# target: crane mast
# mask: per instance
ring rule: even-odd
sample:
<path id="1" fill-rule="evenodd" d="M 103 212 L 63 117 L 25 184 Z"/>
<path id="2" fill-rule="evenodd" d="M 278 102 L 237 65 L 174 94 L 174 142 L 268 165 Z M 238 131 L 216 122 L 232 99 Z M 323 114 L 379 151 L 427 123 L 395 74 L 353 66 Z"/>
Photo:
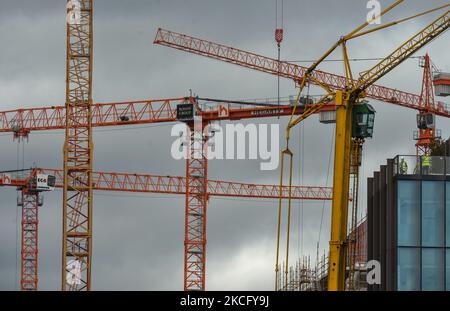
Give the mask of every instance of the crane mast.
<path id="1" fill-rule="evenodd" d="M 206 258 L 206 217 L 208 196 L 207 195 L 207 169 L 208 165 L 207 152 L 207 138 L 204 134 L 205 127 L 208 125 L 201 120 L 199 121 L 189 122 L 188 142 L 186 166 L 186 183 L 185 224 L 184 287 L 184 291 L 205 291 Z"/>
<path id="2" fill-rule="evenodd" d="M 38 230 L 39 220 L 38 216 L 39 212 L 39 207 L 42 201 L 39 192 L 31 190 L 32 189 L 23 188 L 18 199 L 17 205 L 22 208 L 22 216 L 21 229 L 22 233 L 21 244 L 21 291 L 37 291 L 38 287 Z"/>
<path id="3" fill-rule="evenodd" d="M 63 220 L 62 263 L 62 291 L 89 291 L 91 286 L 92 232 L 92 196 L 93 192 L 92 175 L 92 162 L 93 150 L 91 117 L 92 95 L 93 9 L 93 0 L 67 0 L 67 27 L 66 122 L 64 152 Z"/>
<path id="4" fill-rule="evenodd" d="M 432 67 L 430 58 L 427 53 L 422 60 L 421 58 L 421 65 L 424 69 L 422 84 L 422 89 L 420 99 L 420 105 L 421 109 L 417 117 L 418 125 L 419 128 L 417 132 L 416 155 L 418 160 L 421 156 L 430 155 L 431 151 L 430 147 L 439 137 L 438 131 L 436 130 L 434 122 L 435 116 L 430 108 L 435 107 L 435 98 L 433 86 Z M 429 124 L 429 116 L 433 119 L 432 125 Z"/>

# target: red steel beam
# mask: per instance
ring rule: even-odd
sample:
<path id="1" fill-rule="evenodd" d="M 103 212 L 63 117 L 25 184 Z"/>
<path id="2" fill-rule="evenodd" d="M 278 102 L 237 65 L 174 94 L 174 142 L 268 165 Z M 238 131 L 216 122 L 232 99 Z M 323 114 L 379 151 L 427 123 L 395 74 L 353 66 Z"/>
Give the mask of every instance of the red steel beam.
<path id="1" fill-rule="evenodd" d="M 108 103 L 98 103 L 92 106 L 92 127 L 100 127 L 130 125 L 158 123 L 173 122 L 177 122 L 176 113 L 178 104 L 195 103 L 195 98 L 176 98 L 169 99 L 136 101 Z M 65 106 L 54 106 L 50 107 L 23 109 L 19 109 L 0 112 L 0 133 L 9 133 L 22 132 L 26 134 L 32 131 L 42 131 L 64 129 L 66 120 L 65 113 Z M 259 118 L 282 116 L 290 116 L 293 111 L 293 106 L 284 105 L 279 107 L 257 107 L 247 108 L 231 107 L 229 110 L 229 117 L 219 116 L 218 107 L 207 111 L 202 112 L 203 119 L 207 121 L 232 120 Z M 334 104 L 329 104 L 322 110 L 327 111 L 335 110 Z M 304 107 L 298 107 L 295 114 L 300 114 L 304 112 Z"/>
<path id="2" fill-rule="evenodd" d="M 152 175 L 148 174 L 138 174 L 107 172 L 93 172 L 93 177 L 94 189 L 98 191 L 132 192 L 137 193 L 153 193 L 179 195 L 186 195 L 186 177 Z M 218 197 L 243 198 L 277 199 L 279 196 L 279 185 L 243 183 L 213 180 L 208 180 L 208 196 Z M 293 186 L 292 191 L 292 198 L 298 200 L 332 200 L 332 187 Z M 18 177 L 12 176 L 11 181 L 6 182 L 0 173 L 0 186 L 26 187 L 30 177 Z M 63 170 L 57 169 L 48 169 L 37 169 L 36 172 L 52 175 L 56 177 L 56 188 L 62 188 L 63 184 Z M 282 199 L 288 199 L 288 186 L 283 186 Z"/>
<path id="3" fill-rule="evenodd" d="M 22 220 L 21 224 L 22 228 L 21 245 L 21 291 L 36 291 L 38 288 L 38 234 L 39 220 L 38 215 L 40 203 L 40 196 L 38 192 L 28 191 L 23 188 L 21 195 L 21 199 L 18 203 L 22 210 Z"/>
<path id="4" fill-rule="evenodd" d="M 184 291 L 205 291 L 206 269 L 206 237 L 207 225 L 208 185 L 208 166 L 207 151 L 208 143 L 203 134 L 205 127 L 209 124 L 205 122 L 199 126 L 189 123 L 190 130 L 186 166 L 186 185 L 185 208 L 185 230 L 184 253 Z"/>
<path id="5" fill-rule="evenodd" d="M 205 290 L 206 236 L 206 207 L 209 196 L 272 199 L 276 199 L 279 195 L 279 185 L 264 185 L 219 181 L 207 181 L 206 166 L 196 165 L 196 160 L 188 160 L 188 178 L 180 177 L 139 174 L 93 172 L 93 189 L 105 191 L 135 192 L 186 195 L 186 234 L 184 290 Z M 55 169 L 33 169 L 30 174 L 13 172 L 12 174 L 0 174 L 0 186 L 10 186 L 22 189 L 21 201 L 17 203 L 22 209 L 21 291 L 36 291 L 38 287 L 38 215 L 40 203 L 40 193 L 33 190 L 32 178 L 39 174 L 46 174 L 56 176 L 56 188 L 63 188 L 64 171 Z M 324 187 L 317 187 L 293 186 L 292 191 L 292 199 L 313 200 L 331 200 L 332 194 L 332 188 Z M 284 199 L 289 198 L 288 187 L 284 185 L 282 193 Z M 198 180 L 200 171 L 205 174 L 202 180 Z M 190 182 L 186 188 L 186 180 Z M 206 180 L 206 187 L 202 184 Z"/>

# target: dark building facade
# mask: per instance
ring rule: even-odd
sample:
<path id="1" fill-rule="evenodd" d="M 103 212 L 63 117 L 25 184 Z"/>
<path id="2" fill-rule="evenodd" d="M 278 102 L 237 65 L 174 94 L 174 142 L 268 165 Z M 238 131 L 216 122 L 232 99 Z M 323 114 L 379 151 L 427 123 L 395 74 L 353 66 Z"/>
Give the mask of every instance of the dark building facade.
<path id="1" fill-rule="evenodd" d="M 389 159 L 374 176 L 368 179 L 367 229 L 368 241 L 368 260 L 378 260 L 381 265 L 381 284 L 368 286 L 370 290 L 429 291 L 450 291 L 450 157 L 435 157 L 417 160 L 415 156 L 399 156 L 394 159 Z"/>

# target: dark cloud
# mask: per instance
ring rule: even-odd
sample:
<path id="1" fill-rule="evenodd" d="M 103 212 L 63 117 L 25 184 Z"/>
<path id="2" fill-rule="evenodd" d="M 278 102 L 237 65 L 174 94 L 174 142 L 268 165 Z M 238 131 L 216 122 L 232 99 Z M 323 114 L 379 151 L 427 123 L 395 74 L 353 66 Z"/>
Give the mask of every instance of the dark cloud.
<path id="1" fill-rule="evenodd" d="M 190 89 L 203 97 L 247 99 L 276 97 L 276 77 L 162 47 L 152 45 L 156 29 L 162 27 L 274 57 L 277 53 L 273 38 L 274 24 L 274 1 L 249 0 L 245 1 L 140 1 L 96 0 L 95 7 L 94 97 L 97 102 L 180 97 L 188 94 Z M 184 202 L 182 197 L 149 195 L 126 195 L 101 192 L 95 194 L 93 287 L 98 290 L 136 289 L 141 290 L 182 289 L 183 267 Z M 0 0 L 0 99 L 2 110 L 63 104 L 65 96 L 65 1 L 50 1 Z M 212 198 L 208 211 L 208 242 L 207 287 L 212 290 L 227 289 L 272 289 L 275 250 L 276 202 L 269 200 L 235 200 Z M 315 59 L 343 34 L 347 33 L 364 21 L 366 14 L 365 1 L 357 0 L 335 1 L 303 1 L 285 0 L 285 19 L 286 37 L 282 49 L 283 58 L 291 60 Z M 149 127 L 143 126 L 111 131 L 107 129 L 95 130 L 95 169 L 101 171 L 147 172 L 154 174 L 183 175 L 185 162 L 170 159 L 170 125 Z M 415 128 L 415 112 L 374 101 L 377 112 L 375 138 L 365 144 L 365 158 L 362 175 L 364 180 L 390 156 L 415 153 L 411 134 Z M 317 117 L 311 117 L 302 128 L 303 152 L 299 152 L 300 131 L 296 128 L 292 139 L 297 161 L 302 163 L 302 185 L 332 185 L 332 168 L 327 179 L 328 161 L 331 149 L 333 127 L 319 124 Z M 40 214 L 40 289 L 55 290 L 60 287 L 61 191 L 45 194 L 46 202 Z M 16 217 L 15 194 L 13 189 L 1 189 L 0 194 L 0 290 L 14 290 L 16 269 Z M 430 16 L 367 37 L 349 44 L 350 57 L 380 57 L 386 55 L 431 20 Z M 314 256 L 323 207 L 322 202 L 305 201 L 301 218 L 299 203 L 294 205 L 292 254 L 298 255 L 299 245 L 303 252 Z M 25 166 L 62 167 L 63 132 L 51 133 L 33 133 L 25 147 Z M 260 172 L 258 161 L 210 161 L 209 178 L 260 183 L 278 183 L 278 172 Z M 420 92 L 421 72 L 416 60 L 408 60 L 380 83 L 415 93 Z M 448 56 L 449 40 L 446 34 L 422 50 L 419 55 L 429 52 L 433 60 L 441 69 L 450 71 Z M 16 145 L 9 135 L 0 135 L 1 169 L 13 169 L 17 166 Z M 408 2 L 385 18 L 385 23 L 446 2 L 414 0 Z M 328 246 L 330 206 L 327 202 L 324 206 L 324 222 L 321 237 L 321 252 Z M 293 82 L 282 80 L 282 96 L 296 93 Z M 341 64 L 327 63 L 321 69 L 342 73 Z M 438 125 L 447 137 L 450 129 L 446 120 L 438 117 Z M 365 69 L 373 63 L 354 63 L 355 72 Z M 280 123 L 283 130 L 287 121 L 274 118 L 262 121 L 268 123 Z M 382 1 L 384 7 L 394 1 Z M 296 163 L 296 181 L 300 174 Z M 365 195 L 363 180 L 361 196 Z"/>

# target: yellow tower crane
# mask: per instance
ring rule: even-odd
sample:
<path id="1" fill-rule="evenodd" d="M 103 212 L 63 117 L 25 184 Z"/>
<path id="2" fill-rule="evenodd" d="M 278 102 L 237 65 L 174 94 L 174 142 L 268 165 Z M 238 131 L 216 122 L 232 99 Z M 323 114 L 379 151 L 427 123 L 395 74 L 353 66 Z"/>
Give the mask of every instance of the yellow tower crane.
<path id="1" fill-rule="evenodd" d="M 359 155 L 363 141 L 362 137 L 371 137 L 372 133 L 368 132 L 357 135 L 352 135 L 352 130 L 355 130 L 354 121 L 354 108 L 361 104 L 365 96 L 365 90 L 400 64 L 449 28 L 450 24 L 449 11 L 448 10 L 372 68 L 361 73 L 359 79 L 354 79 L 347 52 L 347 42 L 351 40 L 365 35 L 450 6 L 448 4 L 409 17 L 367 30 L 363 31 L 372 21 L 384 15 L 405 0 L 398 0 L 371 20 L 363 24 L 347 35 L 342 37 L 321 57 L 308 69 L 300 84 L 300 91 L 293 110 L 295 111 L 305 86 L 310 83 L 315 84 L 323 88 L 326 93 L 317 104 L 309 107 L 303 115 L 297 117 L 292 114 L 286 130 L 286 147 L 282 152 L 280 182 L 280 188 L 283 184 L 284 158 L 289 157 L 290 168 L 289 185 L 292 186 L 293 154 L 289 147 L 289 142 L 291 129 L 313 114 L 319 112 L 322 107 L 331 101 L 335 101 L 336 107 L 336 141 L 334 163 L 333 195 L 328 283 L 328 291 L 345 290 L 347 228 L 348 218 L 349 186 L 351 173 L 357 175 L 356 171 L 351 172 L 351 165 L 352 143 L 354 144 L 353 150 L 358 149 Z M 317 67 L 332 53 L 341 46 L 345 66 L 346 86 L 344 90 L 335 91 L 315 76 Z M 282 200 L 279 199 L 279 217 L 276 262 L 276 271 L 277 277 L 279 270 L 279 247 Z M 285 265 L 288 271 L 290 217 L 291 205 L 290 198 L 288 202 L 287 244 Z M 373 127 L 373 120 L 366 120 L 366 131 Z"/>
<path id="2" fill-rule="evenodd" d="M 66 122 L 64 152 L 63 220 L 62 259 L 62 273 L 61 287 L 63 291 L 89 291 L 91 287 L 92 230 L 92 205 L 93 187 L 92 174 L 93 152 L 92 129 L 92 71 L 93 49 L 93 0 L 67 0 L 67 34 L 66 89 Z"/>

